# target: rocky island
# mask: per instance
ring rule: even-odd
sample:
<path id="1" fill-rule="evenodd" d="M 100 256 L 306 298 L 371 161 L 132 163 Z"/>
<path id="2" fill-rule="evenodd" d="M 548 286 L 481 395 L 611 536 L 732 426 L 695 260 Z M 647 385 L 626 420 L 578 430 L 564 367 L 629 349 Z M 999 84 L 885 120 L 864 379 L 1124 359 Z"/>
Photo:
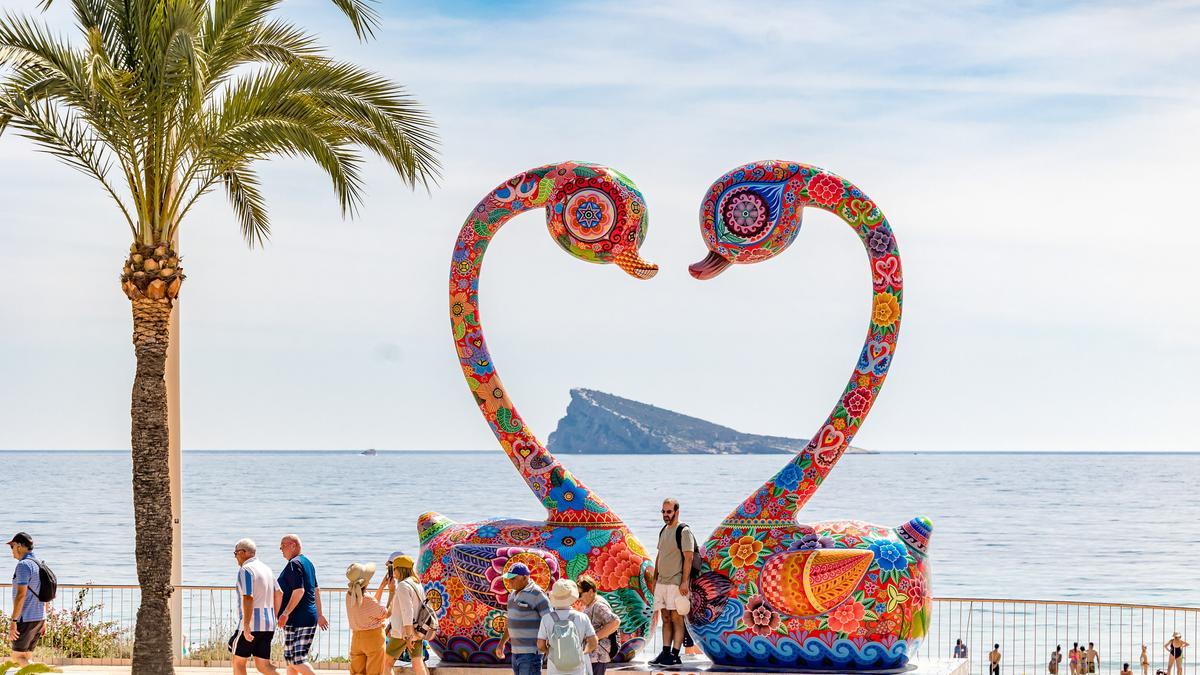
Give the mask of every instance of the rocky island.
<path id="1" fill-rule="evenodd" d="M 644 403 L 589 389 L 571 389 L 571 400 L 566 413 L 548 439 L 548 449 L 555 454 L 736 454 L 797 453 L 807 445 L 809 440 L 743 433 L 727 427 Z M 865 450 L 851 446 L 848 452 L 870 454 Z"/>

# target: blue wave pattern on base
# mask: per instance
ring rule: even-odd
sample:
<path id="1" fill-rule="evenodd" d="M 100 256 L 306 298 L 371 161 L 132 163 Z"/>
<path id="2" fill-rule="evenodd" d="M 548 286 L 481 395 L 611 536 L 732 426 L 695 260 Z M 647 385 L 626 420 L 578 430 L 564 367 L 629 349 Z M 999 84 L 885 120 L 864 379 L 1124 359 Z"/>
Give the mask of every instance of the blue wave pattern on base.
<path id="1" fill-rule="evenodd" d="M 899 640 L 890 649 L 879 642 L 867 642 L 859 646 L 848 639 L 840 639 L 829 645 L 816 638 L 805 639 L 802 644 L 784 636 L 773 641 L 757 635 L 748 642 L 740 635 L 732 635 L 724 639 L 702 638 L 706 651 L 716 665 L 741 667 L 766 667 L 784 669 L 799 667 L 809 669 L 892 670 L 906 667 L 909 657 L 909 642 Z"/>

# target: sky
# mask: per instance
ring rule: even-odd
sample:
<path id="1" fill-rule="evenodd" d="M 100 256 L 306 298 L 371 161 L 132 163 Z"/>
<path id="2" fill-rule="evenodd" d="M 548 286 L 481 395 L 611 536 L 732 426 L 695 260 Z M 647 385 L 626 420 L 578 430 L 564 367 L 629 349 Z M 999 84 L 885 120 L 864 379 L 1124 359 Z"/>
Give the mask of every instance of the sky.
<path id="1" fill-rule="evenodd" d="M 456 231 L 473 205 L 497 183 L 530 167 L 570 159 L 606 164 L 630 176 L 646 194 L 651 226 L 642 253 L 662 267 L 657 279 L 640 283 L 611 266 L 580 264 L 554 245 L 536 212 L 509 223 L 488 251 L 480 303 L 492 356 L 521 414 L 544 440 L 564 413 L 572 386 L 604 390 L 755 433 L 807 437 L 821 424 L 855 363 L 869 318 L 870 279 L 866 256 L 853 233 L 830 215 L 812 211 L 792 248 L 769 263 L 735 267 L 712 281 L 695 282 L 685 268 L 705 255 L 696 212 L 710 182 L 738 164 L 770 157 L 819 165 L 851 179 L 877 201 L 895 230 L 905 267 L 905 318 L 890 378 L 854 445 L 884 451 L 1198 451 L 1192 415 L 1200 402 L 1188 368 L 1200 354 L 1199 221 L 1194 203 L 1200 167 L 1200 4 L 1190 2 L 926 3 L 573 2 L 549 3 L 385 2 L 378 39 L 363 45 L 325 0 L 290 0 L 281 14 L 319 34 L 337 57 L 370 67 L 404 84 L 438 122 L 445 175 L 430 191 L 410 192 L 378 161 L 368 165 L 366 202 L 355 220 L 345 221 L 321 172 L 301 161 L 277 160 L 260 166 L 275 232 L 265 248 L 248 250 L 222 195 L 209 196 L 182 227 L 182 436 L 184 449 L 489 449 L 497 447 L 462 379 L 448 327 L 446 281 Z M 130 311 L 116 279 L 130 241 L 122 218 L 98 187 L 10 132 L 0 144 L 0 449 L 122 449 L 129 445 L 129 396 L 134 367 Z M 68 3 L 59 2 L 46 19 L 68 33 Z M 35 12 L 34 0 L 0 0 L 7 11 Z"/>

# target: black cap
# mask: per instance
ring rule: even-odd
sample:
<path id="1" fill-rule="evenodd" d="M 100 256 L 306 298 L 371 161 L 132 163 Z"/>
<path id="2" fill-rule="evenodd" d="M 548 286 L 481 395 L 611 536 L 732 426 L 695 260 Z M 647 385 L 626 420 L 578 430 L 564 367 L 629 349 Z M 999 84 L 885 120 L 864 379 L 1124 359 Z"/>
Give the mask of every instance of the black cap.
<path id="1" fill-rule="evenodd" d="M 8 543 L 9 545 L 18 544 L 31 549 L 33 548 L 33 539 L 28 533 L 22 532 L 17 532 Z"/>

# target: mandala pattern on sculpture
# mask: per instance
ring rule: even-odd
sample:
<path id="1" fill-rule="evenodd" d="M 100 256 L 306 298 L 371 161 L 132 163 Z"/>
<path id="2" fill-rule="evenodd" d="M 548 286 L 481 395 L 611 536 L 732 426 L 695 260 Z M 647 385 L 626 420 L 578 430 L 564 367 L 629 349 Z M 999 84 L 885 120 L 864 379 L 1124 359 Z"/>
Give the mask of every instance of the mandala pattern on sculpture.
<path id="1" fill-rule="evenodd" d="M 422 546 L 417 571 L 428 586 L 437 589 L 444 604 L 438 635 L 430 644 L 445 662 L 497 663 L 493 650 L 503 630 L 502 612 L 508 596 L 500 577 L 518 561 L 529 567 L 535 582 L 547 590 L 556 579 L 591 573 L 621 619 L 619 661 L 631 659 L 644 643 L 652 595 L 645 581 L 651 564 L 636 537 L 606 503 L 549 453 L 520 417 L 498 375 L 483 333 L 479 299 L 480 273 L 485 251 L 500 228 L 518 213 L 544 208 L 549 232 L 559 246 L 578 259 L 596 263 L 612 263 L 637 279 L 650 279 L 658 268 L 642 259 L 638 251 L 649 225 L 643 197 L 629 178 L 607 167 L 571 162 L 540 167 L 512 177 L 490 192 L 472 211 L 460 231 L 452 256 L 449 286 L 451 327 L 462 369 L 474 400 L 507 456 L 548 513 L 546 521 L 494 520 L 458 524 L 434 512 L 422 515 L 417 526 Z M 486 493 L 471 500 L 487 503 Z M 445 477 L 445 486 L 453 486 L 453 477 Z"/>
<path id="2" fill-rule="evenodd" d="M 918 517 L 894 529 L 853 521 L 801 524 L 796 520 L 799 511 L 843 455 L 877 399 L 895 352 L 903 299 L 903 279 L 895 235 L 875 203 L 851 182 L 819 168 L 791 162 L 763 161 L 736 168 L 710 186 L 701 208 L 701 230 L 710 255 L 690 268 L 694 277 L 707 280 L 735 264 L 760 262 L 780 254 L 797 238 L 804 206 L 830 211 L 853 229 L 865 247 L 872 273 L 872 300 L 868 334 L 850 378 L 830 414 L 805 449 L 732 511 L 704 544 L 702 572 L 694 585 L 688 623 L 699 644 L 717 665 L 749 668 L 879 670 L 903 668 L 926 634 L 931 617 L 927 546 L 932 529 L 928 520 Z"/>

